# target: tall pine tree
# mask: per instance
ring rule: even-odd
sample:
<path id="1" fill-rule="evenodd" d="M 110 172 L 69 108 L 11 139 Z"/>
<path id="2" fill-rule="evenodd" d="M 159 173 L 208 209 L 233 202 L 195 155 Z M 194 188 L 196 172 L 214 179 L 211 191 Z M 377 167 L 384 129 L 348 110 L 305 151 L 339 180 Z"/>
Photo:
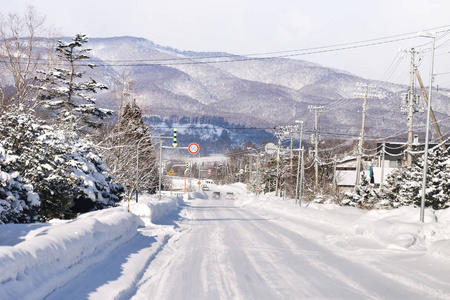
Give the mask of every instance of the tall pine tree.
<path id="1" fill-rule="evenodd" d="M 82 78 L 85 72 L 79 70 L 85 67 L 93 68 L 97 66 L 83 61 L 90 59 L 87 53 L 92 49 L 84 48 L 84 45 L 89 41 L 86 35 L 77 34 L 70 42 L 59 41 L 58 45 L 55 50 L 64 67 L 58 67 L 49 72 L 39 71 L 44 77 L 38 79 L 43 85 L 39 87 L 40 93 L 39 98 L 43 101 L 44 107 L 55 111 L 58 117 L 57 122 L 58 127 L 65 130 L 68 133 L 79 132 L 87 127 L 91 127 L 98 128 L 101 124 L 100 120 L 112 114 L 112 111 L 95 107 L 96 99 L 88 95 L 94 93 L 98 90 L 108 89 L 106 85 L 98 83 L 92 78 L 87 81 L 83 81 Z"/>
<path id="2" fill-rule="evenodd" d="M 111 131 L 109 137 L 106 139 L 108 147 L 105 147 L 102 153 L 106 163 L 112 171 L 115 178 L 115 182 L 119 182 L 125 185 L 130 194 L 137 189 L 145 190 L 151 193 L 155 193 L 158 186 L 158 170 L 155 147 L 151 140 L 151 132 L 149 128 L 143 121 L 141 108 L 137 105 L 135 99 L 126 104 L 119 122 Z"/>

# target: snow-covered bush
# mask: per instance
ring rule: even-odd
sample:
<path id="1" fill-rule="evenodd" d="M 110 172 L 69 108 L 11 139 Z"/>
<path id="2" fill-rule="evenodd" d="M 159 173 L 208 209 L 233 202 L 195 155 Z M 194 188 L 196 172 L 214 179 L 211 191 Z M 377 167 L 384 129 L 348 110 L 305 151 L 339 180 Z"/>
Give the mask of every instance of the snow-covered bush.
<path id="1" fill-rule="evenodd" d="M 81 212 L 85 212 L 107 206 L 113 205 L 120 200 L 120 195 L 125 191 L 122 185 L 112 183 L 113 178 L 109 173 L 107 166 L 103 163 L 102 158 L 95 153 L 93 144 L 83 139 L 78 139 L 71 147 L 71 153 L 67 155 L 68 160 L 66 163 L 72 167 L 70 176 L 76 181 L 74 193 L 75 195 L 73 211 L 77 213 Z"/>
<path id="2" fill-rule="evenodd" d="M 387 205 L 386 200 L 388 201 L 390 206 L 394 208 L 402 206 L 408 206 L 412 205 L 417 207 L 421 205 L 423 172 L 423 158 L 419 158 L 410 168 L 400 168 L 394 171 L 388 176 L 386 184 L 379 198 L 384 200 L 384 204 Z M 425 206 L 435 209 L 444 209 L 450 207 L 450 156 L 449 151 L 443 152 L 440 148 L 429 152 L 426 193 L 425 194 Z"/>
<path id="3" fill-rule="evenodd" d="M 64 133 L 42 123 L 31 114 L 24 112 L 19 108 L 0 118 L 0 138 L 8 158 L 1 163 L 5 172 L 18 172 L 22 177 L 24 182 L 33 186 L 40 199 L 39 211 L 41 220 L 48 220 L 54 218 L 70 218 L 79 213 L 111 205 L 118 201 L 121 190 L 121 186 L 111 184 L 111 177 L 108 172 L 100 157 L 96 155 L 92 144 L 87 140 L 76 138 L 67 138 Z"/>
<path id="4" fill-rule="evenodd" d="M 37 208 L 40 204 L 39 198 L 36 193 L 33 192 L 31 185 L 23 183 L 18 172 L 14 172 L 10 173 L 2 171 L 1 166 L 10 159 L 1 145 L 0 146 L 0 224 L 24 222 L 31 222 L 36 220 Z"/>
<path id="5" fill-rule="evenodd" d="M 350 206 L 367 209 L 371 209 L 374 205 L 377 195 L 375 191 L 371 188 L 366 176 L 362 175 L 361 178 L 361 184 L 355 187 L 354 191 L 346 191 L 343 196 L 339 202 L 341 205 Z"/>

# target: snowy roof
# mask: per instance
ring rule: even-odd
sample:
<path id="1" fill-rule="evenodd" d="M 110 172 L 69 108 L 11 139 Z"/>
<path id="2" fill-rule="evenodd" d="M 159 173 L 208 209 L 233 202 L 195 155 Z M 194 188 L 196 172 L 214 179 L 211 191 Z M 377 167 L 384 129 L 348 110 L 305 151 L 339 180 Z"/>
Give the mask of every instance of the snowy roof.
<path id="1" fill-rule="evenodd" d="M 337 170 L 336 173 L 336 181 L 338 186 L 353 186 L 355 185 L 356 177 L 356 170 Z M 369 180 L 369 173 L 370 172 L 366 171 L 364 173 L 367 179 Z"/>
<path id="2" fill-rule="evenodd" d="M 337 185 L 340 186 L 354 186 L 356 179 L 356 170 L 337 170 L 336 173 L 336 177 Z M 381 182 L 381 176 L 382 170 L 381 172 L 382 167 L 373 167 L 372 170 L 375 184 L 380 184 Z M 389 168 L 385 167 L 384 170 L 384 178 L 383 182 L 386 182 L 387 177 L 392 171 L 396 169 L 397 168 Z M 369 170 L 364 170 L 364 174 L 368 181 L 370 182 L 370 176 L 371 174 Z"/>
<path id="3" fill-rule="evenodd" d="M 341 168 L 347 167 L 348 168 L 355 168 L 356 170 L 356 158 L 346 158 L 345 160 L 336 164 L 336 167 Z"/>

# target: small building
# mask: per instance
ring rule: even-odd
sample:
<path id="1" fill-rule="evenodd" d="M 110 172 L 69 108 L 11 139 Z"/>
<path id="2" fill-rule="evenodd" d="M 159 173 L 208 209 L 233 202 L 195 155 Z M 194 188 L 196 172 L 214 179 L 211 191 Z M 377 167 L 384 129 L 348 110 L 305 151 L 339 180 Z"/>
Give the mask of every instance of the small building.
<path id="1" fill-rule="evenodd" d="M 371 182 L 377 189 L 381 184 L 385 183 L 388 176 L 392 171 L 400 167 L 403 167 L 407 165 L 407 148 L 408 146 L 406 142 L 384 142 L 384 165 L 383 162 L 383 143 L 377 143 L 377 151 L 378 155 L 377 160 L 371 168 Z M 412 151 L 424 151 L 424 144 L 418 143 L 418 137 L 419 136 L 415 135 L 412 145 Z M 436 147 L 439 144 L 429 144 L 429 149 Z M 382 178 L 382 173 L 383 175 L 383 181 Z"/>
<path id="2" fill-rule="evenodd" d="M 407 164 L 407 142 L 384 142 L 384 164 L 383 161 L 383 143 L 377 143 L 377 156 L 370 160 L 366 158 L 362 160 L 361 174 L 365 176 L 373 188 L 378 188 L 385 183 L 387 178 L 392 171 Z M 340 191 L 349 190 L 354 188 L 356 181 L 356 168 L 357 158 L 355 157 L 349 156 L 336 165 L 336 176 L 335 174 L 337 190 Z M 424 144 L 420 144 L 416 134 L 412 145 L 413 151 L 423 151 L 424 147 Z M 439 145 L 437 144 L 429 144 L 430 149 Z"/>
<path id="3" fill-rule="evenodd" d="M 356 170 L 357 158 L 352 156 L 348 156 L 340 161 L 340 162 L 336 164 L 336 172 L 335 176 L 336 180 L 337 191 L 341 192 L 346 190 L 350 190 L 354 188 L 356 181 Z M 368 168 L 371 164 L 367 161 L 363 160 L 362 163 L 363 167 L 361 172 L 369 181 L 369 175 Z"/>

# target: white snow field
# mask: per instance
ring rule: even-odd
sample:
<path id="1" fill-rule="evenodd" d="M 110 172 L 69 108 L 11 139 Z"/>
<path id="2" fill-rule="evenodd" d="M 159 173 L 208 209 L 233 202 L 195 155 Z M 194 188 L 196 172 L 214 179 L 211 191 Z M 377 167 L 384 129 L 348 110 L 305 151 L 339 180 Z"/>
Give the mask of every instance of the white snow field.
<path id="1" fill-rule="evenodd" d="M 131 213 L 126 206 L 85 214 L 72 221 L 55 220 L 48 224 L 0 225 L 0 299 L 275 299 L 450 299 L 450 210 L 426 211 L 425 223 L 419 222 L 419 209 L 408 207 L 392 210 L 367 211 L 328 204 L 314 204 L 295 206 L 292 200 L 284 200 L 270 195 L 248 195 L 242 183 L 229 186 L 212 186 L 211 191 L 186 195 L 184 199 L 166 196 L 160 202 L 156 196 L 140 196 L 140 202 L 131 204 Z M 236 199 L 225 199 L 225 192 L 233 191 Z M 221 191 L 221 199 L 213 199 L 212 191 Z"/>

